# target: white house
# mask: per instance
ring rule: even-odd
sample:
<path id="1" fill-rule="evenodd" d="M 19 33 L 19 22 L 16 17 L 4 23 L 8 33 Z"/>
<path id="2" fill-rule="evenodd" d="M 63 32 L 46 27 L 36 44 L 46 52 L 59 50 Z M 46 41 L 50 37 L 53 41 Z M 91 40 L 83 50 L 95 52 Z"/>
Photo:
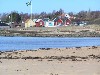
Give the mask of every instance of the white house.
<path id="1" fill-rule="evenodd" d="M 55 27 L 54 22 L 55 21 L 49 21 L 45 22 L 45 27 Z"/>

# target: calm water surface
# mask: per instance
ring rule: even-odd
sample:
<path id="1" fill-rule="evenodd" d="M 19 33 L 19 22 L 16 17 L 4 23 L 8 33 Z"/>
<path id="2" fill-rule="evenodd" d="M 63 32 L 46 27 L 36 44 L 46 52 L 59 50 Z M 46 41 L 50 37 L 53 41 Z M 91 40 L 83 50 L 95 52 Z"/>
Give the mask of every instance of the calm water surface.
<path id="1" fill-rule="evenodd" d="M 25 49 L 29 50 L 41 48 L 57 48 L 70 47 L 74 47 L 89 46 L 100 46 L 100 38 L 99 37 L 95 38 L 90 37 L 88 38 L 59 38 L 55 37 L 57 38 L 49 37 L 44 37 L 46 38 L 42 37 L 0 37 L 0 51 L 15 50 L 27 50 Z"/>

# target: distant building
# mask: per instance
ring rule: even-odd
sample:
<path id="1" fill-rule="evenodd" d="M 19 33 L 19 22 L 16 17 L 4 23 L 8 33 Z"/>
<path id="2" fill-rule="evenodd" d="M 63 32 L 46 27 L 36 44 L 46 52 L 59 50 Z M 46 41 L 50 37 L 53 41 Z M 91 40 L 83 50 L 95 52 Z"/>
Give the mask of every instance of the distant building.
<path id="1" fill-rule="evenodd" d="M 6 23 L 6 21 L 1 21 L 0 19 L 0 23 Z"/>
<path id="2" fill-rule="evenodd" d="M 63 26 L 67 26 L 71 24 L 71 20 L 65 17 L 63 19 L 62 17 L 63 24 L 62 22 Z"/>
<path id="3" fill-rule="evenodd" d="M 58 16 L 58 17 L 54 19 L 54 25 L 57 26 L 67 26 L 71 24 L 70 16 L 68 14 L 64 14 L 60 16 Z"/>
<path id="4" fill-rule="evenodd" d="M 60 18 L 58 17 L 54 19 L 54 24 L 55 26 L 59 26 L 63 24 L 63 20 Z"/>
<path id="5" fill-rule="evenodd" d="M 25 23 L 19 23 L 13 22 L 15 23 L 9 24 L 11 28 L 25 28 Z"/>
<path id="6" fill-rule="evenodd" d="M 8 24 L 2 23 L 0 21 L 0 29 L 9 29 L 10 27 Z"/>
<path id="7" fill-rule="evenodd" d="M 50 21 L 50 19 L 48 18 L 44 18 L 43 20 L 44 22 L 44 26 L 47 27 L 54 27 L 54 21 Z"/>
<path id="8" fill-rule="evenodd" d="M 34 22 L 36 23 L 36 27 L 44 27 L 44 21 L 42 19 L 38 19 Z"/>
<path id="9" fill-rule="evenodd" d="M 25 22 L 25 28 L 32 27 L 33 27 L 37 24 L 35 22 L 30 19 L 27 19 Z"/>
<path id="10" fill-rule="evenodd" d="M 39 19 L 33 19 L 33 22 L 35 22 Z"/>
<path id="11" fill-rule="evenodd" d="M 43 21 L 46 22 L 50 21 L 50 19 L 48 18 L 44 18 Z"/>
<path id="12" fill-rule="evenodd" d="M 54 22 L 52 21 L 47 21 L 49 22 L 45 22 L 45 27 L 55 27 Z"/>

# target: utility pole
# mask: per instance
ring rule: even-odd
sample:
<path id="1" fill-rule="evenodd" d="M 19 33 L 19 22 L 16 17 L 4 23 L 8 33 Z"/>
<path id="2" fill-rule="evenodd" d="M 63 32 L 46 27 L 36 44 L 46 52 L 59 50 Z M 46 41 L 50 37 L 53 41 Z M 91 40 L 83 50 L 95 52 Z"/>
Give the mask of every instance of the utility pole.
<path id="1" fill-rule="evenodd" d="M 32 0 L 31 1 L 26 3 L 27 6 L 31 5 L 30 6 L 31 10 L 31 14 L 30 19 L 32 20 Z M 32 21 L 30 23 L 31 27 L 32 25 Z"/>
<path id="2" fill-rule="evenodd" d="M 32 19 L 32 0 L 31 1 L 31 21 Z"/>
<path id="3" fill-rule="evenodd" d="M 31 1 L 31 21 L 32 19 L 31 24 L 32 27 L 32 20 L 33 22 L 32 17 L 32 0 Z"/>
<path id="4" fill-rule="evenodd" d="M 11 13 L 9 17 L 10 27 L 12 27 L 12 10 Z"/>
<path id="5" fill-rule="evenodd" d="M 11 12 L 11 26 L 12 24 L 12 10 Z"/>

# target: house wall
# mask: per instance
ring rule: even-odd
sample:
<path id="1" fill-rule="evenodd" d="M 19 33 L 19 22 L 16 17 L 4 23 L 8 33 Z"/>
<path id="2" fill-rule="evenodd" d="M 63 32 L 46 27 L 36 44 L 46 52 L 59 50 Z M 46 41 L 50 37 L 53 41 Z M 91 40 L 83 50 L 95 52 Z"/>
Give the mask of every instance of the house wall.
<path id="1" fill-rule="evenodd" d="M 34 22 L 31 20 L 30 20 L 26 23 L 25 24 L 25 28 L 30 27 L 34 27 L 35 26 L 35 22 Z"/>
<path id="2" fill-rule="evenodd" d="M 70 20 L 66 20 L 66 24 L 64 25 L 68 25 L 72 23 L 71 22 Z"/>
<path id="3" fill-rule="evenodd" d="M 59 19 L 53 24 L 55 25 L 59 25 L 60 23 L 60 25 L 64 22 L 60 19 Z"/>
<path id="4" fill-rule="evenodd" d="M 60 18 L 57 22 L 57 25 L 64 23 L 63 22 Z"/>
<path id="5" fill-rule="evenodd" d="M 25 28 L 25 23 L 21 23 L 17 24 L 13 24 L 9 26 L 12 28 Z"/>
<path id="6" fill-rule="evenodd" d="M 54 22 L 54 25 L 57 25 L 57 22 Z"/>
<path id="7" fill-rule="evenodd" d="M 50 22 L 45 22 L 45 27 L 54 27 L 54 22 L 52 21 L 48 21 Z"/>
<path id="8" fill-rule="evenodd" d="M 44 22 L 41 20 L 38 22 L 36 22 L 36 27 L 39 27 L 44 26 Z"/>

